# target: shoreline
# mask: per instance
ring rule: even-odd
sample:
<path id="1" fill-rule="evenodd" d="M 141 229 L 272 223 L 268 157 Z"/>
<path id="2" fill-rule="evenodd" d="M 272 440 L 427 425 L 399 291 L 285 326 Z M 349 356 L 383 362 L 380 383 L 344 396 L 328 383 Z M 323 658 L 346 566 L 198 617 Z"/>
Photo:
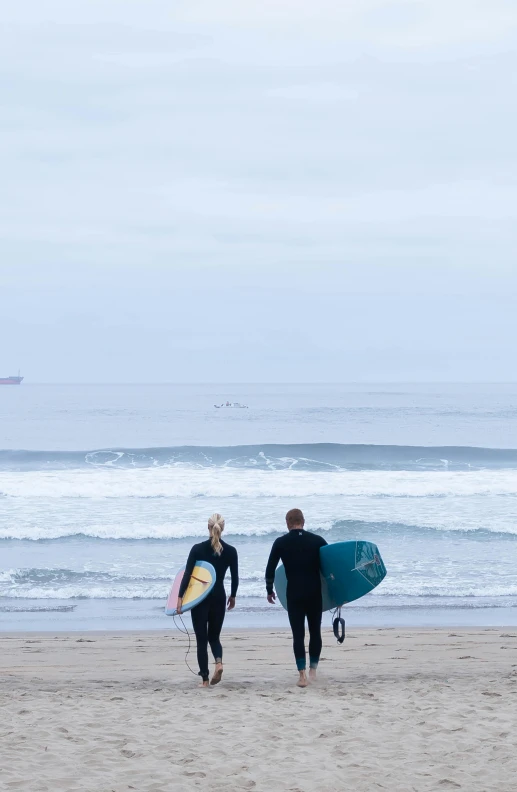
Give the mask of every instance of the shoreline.
<path id="1" fill-rule="evenodd" d="M 44 633 L 88 632 L 177 631 L 173 619 L 164 615 L 162 600 L 82 600 L 70 601 L 34 600 L 26 601 L 0 600 L 0 636 L 9 633 L 39 632 Z M 357 606 L 343 607 L 342 615 L 350 629 L 369 629 L 387 627 L 406 629 L 443 629 L 455 627 L 481 628 L 517 627 L 517 606 L 510 602 L 506 605 L 477 604 L 472 607 L 436 606 L 423 607 L 385 606 Z M 280 605 L 270 606 L 257 599 L 254 606 L 237 604 L 237 608 L 226 616 L 224 629 L 243 631 L 258 629 L 289 629 L 287 612 Z M 323 613 L 323 630 L 331 629 L 331 613 Z M 192 627 L 188 612 L 183 617 L 188 628 Z"/>

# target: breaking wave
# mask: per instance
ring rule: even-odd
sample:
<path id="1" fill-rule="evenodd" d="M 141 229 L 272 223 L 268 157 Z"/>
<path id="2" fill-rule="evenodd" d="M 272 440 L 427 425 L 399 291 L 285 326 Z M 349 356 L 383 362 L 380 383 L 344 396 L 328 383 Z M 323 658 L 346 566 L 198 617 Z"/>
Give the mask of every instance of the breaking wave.
<path id="1" fill-rule="evenodd" d="M 506 449 L 446 446 L 440 447 L 380 445 L 315 444 L 278 444 L 218 447 L 188 446 L 136 449 L 114 448 L 72 452 L 11 450 L 0 451 L 0 470 L 56 470 L 98 467 L 119 468 L 141 468 L 186 466 L 196 468 L 248 468 L 258 470 L 397 470 L 465 470 L 480 468 L 517 468 L 517 449 Z"/>
<path id="2" fill-rule="evenodd" d="M 0 574 L 0 599 L 23 600 L 143 599 L 166 600 L 173 576 L 135 576 L 97 571 L 79 572 L 68 569 L 29 568 L 9 570 Z M 395 579 L 386 578 L 382 585 L 368 596 L 367 600 L 362 601 L 363 607 L 372 596 L 378 604 L 380 599 L 388 607 L 391 599 L 398 598 L 418 599 L 425 602 L 432 598 L 438 600 L 448 599 L 457 600 L 476 597 L 499 598 L 517 597 L 517 585 L 495 580 L 459 581 L 434 580 L 425 574 L 417 578 Z M 241 577 L 238 599 L 265 598 L 265 584 L 262 576 Z"/>

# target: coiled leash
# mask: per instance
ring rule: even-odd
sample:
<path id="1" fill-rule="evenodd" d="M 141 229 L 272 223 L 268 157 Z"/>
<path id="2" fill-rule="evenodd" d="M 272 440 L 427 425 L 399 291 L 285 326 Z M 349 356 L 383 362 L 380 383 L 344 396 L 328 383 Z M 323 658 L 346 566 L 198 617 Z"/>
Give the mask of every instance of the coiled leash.
<path id="1" fill-rule="evenodd" d="M 340 644 L 344 643 L 346 632 L 345 620 L 341 616 L 341 607 L 337 607 L 332 613 L 333 619 L 333 631 L 337 641 Z"/>

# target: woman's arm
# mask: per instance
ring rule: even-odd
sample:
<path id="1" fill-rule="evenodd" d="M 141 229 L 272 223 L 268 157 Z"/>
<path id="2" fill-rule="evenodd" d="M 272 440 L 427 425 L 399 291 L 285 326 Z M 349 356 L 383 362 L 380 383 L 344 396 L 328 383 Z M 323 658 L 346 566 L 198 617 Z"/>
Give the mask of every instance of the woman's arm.
<path id="1" fill-rule="evenodd" d="M 231 584 L 231 590 L 230 599 L 234 600 L 236 596 L 238 588 L 239 583 L 238 566 L 238 555 L 235 549 L 230 562 Z"/>
<path id="2" fill-rule="evenodd" d="M 229 565 L 231 576 L 231 592 L 228 598 L 227 603 L 228 610 L 232 610 L 235 606 L 235 599 L 239 584 L 238 569 L 238 555 L 236 550 L 234 547 L 229 561 Z"/>
<path id="3" fill-rule="evenodd" d="M 191 550 L 188 557 L 185 569 L 178 593 L 178 598 L 182 599 L 188 586 L 196 561 L 196 556 L 195 545 Z"/>

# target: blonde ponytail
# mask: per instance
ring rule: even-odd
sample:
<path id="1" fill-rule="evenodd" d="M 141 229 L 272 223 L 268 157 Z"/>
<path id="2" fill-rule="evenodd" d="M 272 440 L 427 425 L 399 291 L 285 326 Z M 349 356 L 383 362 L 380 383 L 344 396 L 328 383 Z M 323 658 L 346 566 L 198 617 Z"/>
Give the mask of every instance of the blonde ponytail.
<path id="1" fill-rule="evenodd" d="M 225 521 L 223 517 L 218 513 L 214 513 L 208 520 L 208 527 L 211 539 L 211 543 L 214 553 L 219 556 L 223 552 L 223 547 L 220 540 L 221 534 L 224 529 Z"/>

